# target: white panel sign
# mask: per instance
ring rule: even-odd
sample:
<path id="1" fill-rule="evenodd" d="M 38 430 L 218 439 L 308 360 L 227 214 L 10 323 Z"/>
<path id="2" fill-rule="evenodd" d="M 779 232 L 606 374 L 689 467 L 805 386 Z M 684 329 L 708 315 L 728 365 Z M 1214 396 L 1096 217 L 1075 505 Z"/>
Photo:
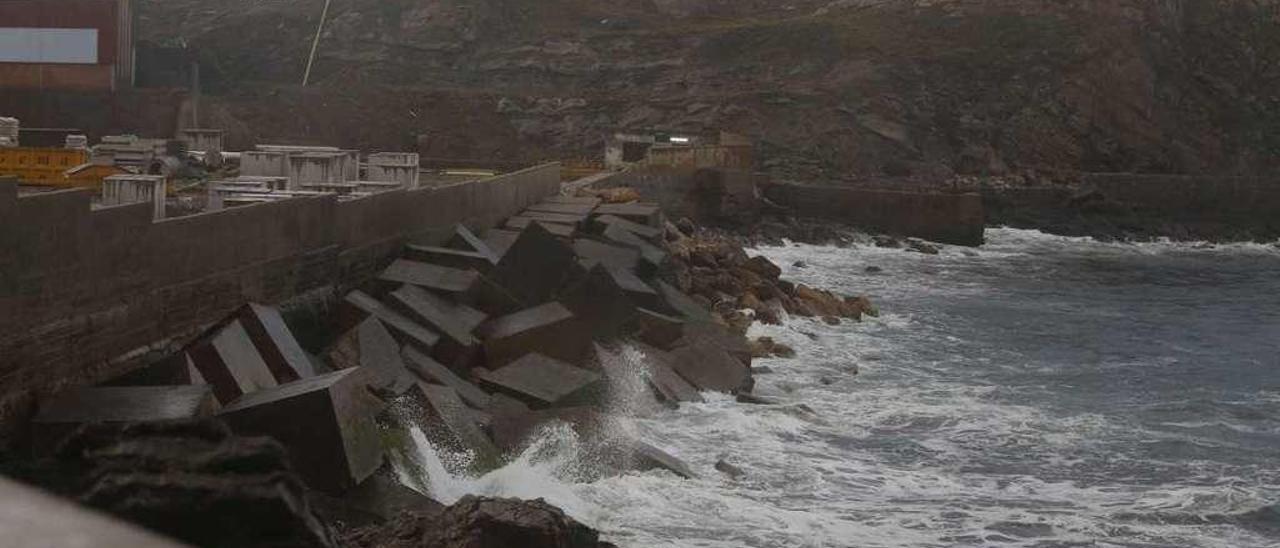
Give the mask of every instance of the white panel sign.
<path id="1" fill-rule="evenodd" d="M 98 29 L 17 28 L 11 27 L 0 27 L 0 62 L 15 63 L 43 63 L 96 64 L 98 60 Z"/>

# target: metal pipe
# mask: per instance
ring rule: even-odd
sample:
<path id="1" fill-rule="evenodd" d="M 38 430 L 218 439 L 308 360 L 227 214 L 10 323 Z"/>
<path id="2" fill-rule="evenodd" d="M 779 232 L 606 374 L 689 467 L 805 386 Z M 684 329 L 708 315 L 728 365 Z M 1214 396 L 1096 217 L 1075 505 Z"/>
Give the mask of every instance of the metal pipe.
<path id="1" fill-rule="evenodd" d="M 326 0 L 322 12 L 313 41 L 303 78 L 302 85 L 304 88 L 308 83 L 314 59 L 318 49 L 318 45 L 324 24 L 327 17 L 327 13 L 330 7 L 331 0 Z"/>

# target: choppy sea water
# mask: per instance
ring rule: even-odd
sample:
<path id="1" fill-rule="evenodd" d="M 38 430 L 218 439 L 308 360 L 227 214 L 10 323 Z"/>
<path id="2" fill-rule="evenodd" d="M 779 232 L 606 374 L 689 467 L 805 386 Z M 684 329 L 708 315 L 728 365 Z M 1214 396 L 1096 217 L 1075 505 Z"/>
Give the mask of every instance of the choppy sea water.
<path id="1" fill-rule="evenodd" d="M 757 360 L 775 372 L 757 376 L 757 392 L 788 402 L 778 406 L 750 406 L 710 394 L 707 403 L 666 410 L 624 396 L 614 403 L 614 431 L 642 438 L 684 459 L 701 477 L 687 481 L 659 471 L 598 478 L 590 470 L 590 447 L 567 428 L 551 428 L 516 461 L 483 477 L 469 477 L 419 438 L 418 487 L 449 503 L 467 493 L 548 499 L 622 547 L 917 547 L 974 546 L 1061 547 L 1280 547 L 1280 247 L 1269 245 L 1113 244 L 1012 229 L 991 229 L 982 249 L 947 248 L 936 256 L 869 247 L 837 248 L 800 245 L 752 250 L 777 262 L 789 280 L 874 298 L 883 317 L 836 326 L 794 317 L 783 326 L 753 326 L 753 334 L 771 336 L 799 350 L 794 360 Z M 713 469 L 721 457 L 747 473 L 735 481 Z"/>

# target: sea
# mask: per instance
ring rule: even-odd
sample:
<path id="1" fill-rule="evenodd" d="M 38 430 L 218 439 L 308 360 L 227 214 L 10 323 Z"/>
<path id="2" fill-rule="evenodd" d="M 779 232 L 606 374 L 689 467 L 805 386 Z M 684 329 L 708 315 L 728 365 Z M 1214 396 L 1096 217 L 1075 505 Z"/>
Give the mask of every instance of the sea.
<path id="1" fill-rule="evenodd" d="M 467 494 L 546 499 L 621 547 L 1204 547 L 1227 548 L 1280 547 L 1280 244 L 1112 243 L 994 227 L 981 248 L 944 247 L 937 256 L 867 245 L 832 247 L 792 244 L 747 250 L 781 265 L 785 279 L 852 295 L 868 295 L 880 307 L 880 316 L 834 326 L 809 318 L 787 318 L 782 326 L 753 325 L 751 336 L 769 336 L 796 349 L 795 359 L 757 359 L 756 392 L 776 401 L 768 406 L 743 404 L 726 395 L 706 394 L 706 402 L 670 409 L 651 403 L 641 382 L 621 382 L 609 406 L 610 432 L 650 443 L 684 460 L 698 477 L 686 480 L 664 470 L 603 475 L 593 457 L 598 440 L 581 439 L 567 426 L 548 426 L 517 459 L 484 475 L 468 474 L 459 457 L 435 448 L 416 430 L 401 478 L 447 504 Z M 640 372 L 643 353 L 627 349 L 615 357 Z M 716 469 L 721 460 L 742 471 L 736 478 Z"/>

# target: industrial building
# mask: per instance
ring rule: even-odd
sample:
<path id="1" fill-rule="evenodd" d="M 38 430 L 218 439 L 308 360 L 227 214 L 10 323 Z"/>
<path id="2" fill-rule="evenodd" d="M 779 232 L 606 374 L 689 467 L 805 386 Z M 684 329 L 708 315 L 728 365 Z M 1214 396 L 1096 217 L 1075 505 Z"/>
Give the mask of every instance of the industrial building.
<path id="1" fill-rule="evenodd" d="M 100 91 L 109 91 L 132 87 L 134 79 L 135 55 L 133 30 L 136 17 L 132 0 L 0 0 L 0 89 Z"/>

